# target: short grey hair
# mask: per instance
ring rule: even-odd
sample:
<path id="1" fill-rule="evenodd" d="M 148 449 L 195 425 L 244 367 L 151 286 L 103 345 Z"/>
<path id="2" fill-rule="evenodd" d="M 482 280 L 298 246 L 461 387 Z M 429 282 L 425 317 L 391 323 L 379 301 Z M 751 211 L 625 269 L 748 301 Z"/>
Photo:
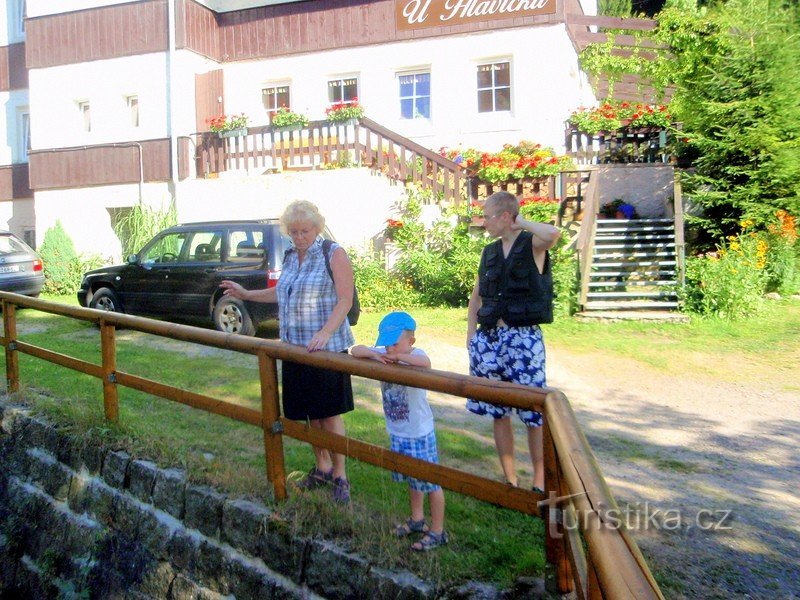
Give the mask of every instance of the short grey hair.
<path id="1" fill-rule="evenodd" d="M 490 205 L 502 212 L 509 212 L 514 218 L 519 214 L 519 203 L 516 196 L 506 191 L 498 191 L 489 196 L 485 201 L 484 205 L 484 209 Z"/>
<path id="2" fill-rule="evenodd" d="M 282 232 L 287 235 L 289 234 L 288 230 L 290 225 L 303 221 L 312 223 L 320 232 L 324 229 L 325 223 L 325 219 L 319 211 L 318 207 L 310 201 L 304 200 L 295 200 L 287 206 L 280 218 L 280 227 Z"/>

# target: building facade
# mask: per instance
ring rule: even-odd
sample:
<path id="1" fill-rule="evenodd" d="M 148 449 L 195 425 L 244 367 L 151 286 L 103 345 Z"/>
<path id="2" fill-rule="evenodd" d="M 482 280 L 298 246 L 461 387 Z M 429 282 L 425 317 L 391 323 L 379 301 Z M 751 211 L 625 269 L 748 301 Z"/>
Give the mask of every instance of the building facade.
<path id="1" fill-rule="evenodd" d="M 4 101 L 5 136 L 0 140 L 0 225 L 35 242 L 59 219 L 80 251 L 116 257 L 119 246 L 110 224 L 115 211 L 143 202 L 154 207 L 176 204 L 180 220 L 190 220 L 197 185 L 194 156 L 197 133 L 208 130 L 208 119 L 223 114 L 247 114 L 251 125 L 267 125 L 276 110 L 284 105 L 315 119 L 324 119 L 325 109 L 337 102 L 359 102 L 374 121 L 432 150 L 460 145 L 493 151 L 526 138 L 563 151 L 564 122 L 572 109 L 594 102 L 592 91 L 578 65 L 576 45 L 567 26 L 571 15 L 595 14 L 595 2 L 574 0 L 315 0 L 280 2 L 241 0 L 4 0 L 5 37 L 0 40 L 0 96 Z M 215 214 L 206 205 L 203 216 Z"/>

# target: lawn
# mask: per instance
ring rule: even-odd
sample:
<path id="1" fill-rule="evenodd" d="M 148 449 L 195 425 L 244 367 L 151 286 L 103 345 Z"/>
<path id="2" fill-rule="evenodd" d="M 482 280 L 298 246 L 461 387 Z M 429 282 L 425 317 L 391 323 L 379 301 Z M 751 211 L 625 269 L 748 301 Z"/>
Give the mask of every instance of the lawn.
<path id="1" fill-rule="evenodd" d="M 351 460 L 347 469 L 355 490 L 352 509 L 333 507 L 319 494 L 296 495 L 281 510 L 304 535 L 335 536 L 387 566 L 407 568 L 423 576 L 443 583 L 478 578 L 509 586 L 516 576 L 542 574 L 545 565 L 542 522 L 447 492 L 447 526 L 453 542 L 447 548 L 425 556 L 414 556 L 388 534 L 391 524 L 407 517 L 407 495 L 404 486 L 392 482 L 388 472 Z M 127 389 L 120 388 L 120 425 L 104 423 L 100 381 L 24 355 L 20 356 L 23 397 L 37 409 L 81 434 L 157 461 L 164 466 L 180 465 L 193 481 L 211 484 L 236 496 L 250 496 L 269 502 L 260 430 Z M 657 369 L 668 369 L 670 357 L 679 356 L 685 370 L 733 380 L 766 368 L 785 373 L 786 389 L 798 389 L 797 376 L 792 374 L 800 356 L 800 303 L 793 301 L 774 302 L 762 316 L 738 324 L 699 319 L 687 324 L 619 323 L 583 323 L 567 319 L 546 327 L 548 345 L 599 356 L 611 362 L 616 356 L 641 361 Z M 162 339 L 128 330 L 118 332 L 117 368 L 202 393 L 219 396 L 257 409 L 260 405 L 256 359 L 252 356 Z M 94 325 L 24 309 L 18 313 L 21 340 L 100 363 L 99 334 Z M 481 474 L 497 462 L 490 440 L 481 443 L 449 423 L 438 423 L 442 462 Z M 346 416 L 347 434 L 378 445 L 388 445 L 381 412 L 379 392 L 374 382 L 354 379 L 357 409 Z M 433 357 L 438 342 L 459 346 L 465 343 L 466 318 L 464 309 L 420 309 L 413 311 L 424 347 Z M 311 454 L 304 444 L 286 439 L 286 466 L 295 478 L 311 466 Z M 381 313 L 363 313 L 355 331 L 358 343 L 372 344 Z M 275 336 L 274 326 L 261 328 L 260 335 Z M 60 298 L 53 300 L 74 303 L 72 299 Z"/>

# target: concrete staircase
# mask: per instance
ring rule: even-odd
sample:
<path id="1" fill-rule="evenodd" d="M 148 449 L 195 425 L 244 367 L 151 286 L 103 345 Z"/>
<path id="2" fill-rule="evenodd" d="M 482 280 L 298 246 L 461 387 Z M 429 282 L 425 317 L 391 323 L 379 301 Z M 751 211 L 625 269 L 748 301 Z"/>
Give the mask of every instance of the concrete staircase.
<path id="1" fill-rule="evenodd" d="M 620 318 L 625 318 L 624 313 L 637 313 L 642 318 L 653 318 L 678 308 L 677 285 L 677 262 L 673 219 L 598 219 L 596 228 L 594 248 L 584 310 L 584 316 L 607 316 L 611 313 Z"/>

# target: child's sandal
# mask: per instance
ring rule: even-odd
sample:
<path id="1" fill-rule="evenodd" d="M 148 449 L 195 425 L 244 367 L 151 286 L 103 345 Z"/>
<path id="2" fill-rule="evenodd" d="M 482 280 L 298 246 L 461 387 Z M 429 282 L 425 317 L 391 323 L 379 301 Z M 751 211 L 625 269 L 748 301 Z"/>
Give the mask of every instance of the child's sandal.
<path id="1" fill-rule="evenodd" d="M 426 524 L 424 519 L 418 521 L 408 518 L 406 522 L 395 526 L 395 536 L 399 538 L 403 538 L 415 533 L 428 533 L 428 527 Z"/>
<path id="2" fill-rule="evenodd" d="M 411 545 L 411 550 L 425 552 L 432 550 L 440 546 L 446 545 L 449 541 L 449 537 L 446 531 L 443 531 L 439 534 L 432 531 L 427 531 L 423 538 Z"/>

